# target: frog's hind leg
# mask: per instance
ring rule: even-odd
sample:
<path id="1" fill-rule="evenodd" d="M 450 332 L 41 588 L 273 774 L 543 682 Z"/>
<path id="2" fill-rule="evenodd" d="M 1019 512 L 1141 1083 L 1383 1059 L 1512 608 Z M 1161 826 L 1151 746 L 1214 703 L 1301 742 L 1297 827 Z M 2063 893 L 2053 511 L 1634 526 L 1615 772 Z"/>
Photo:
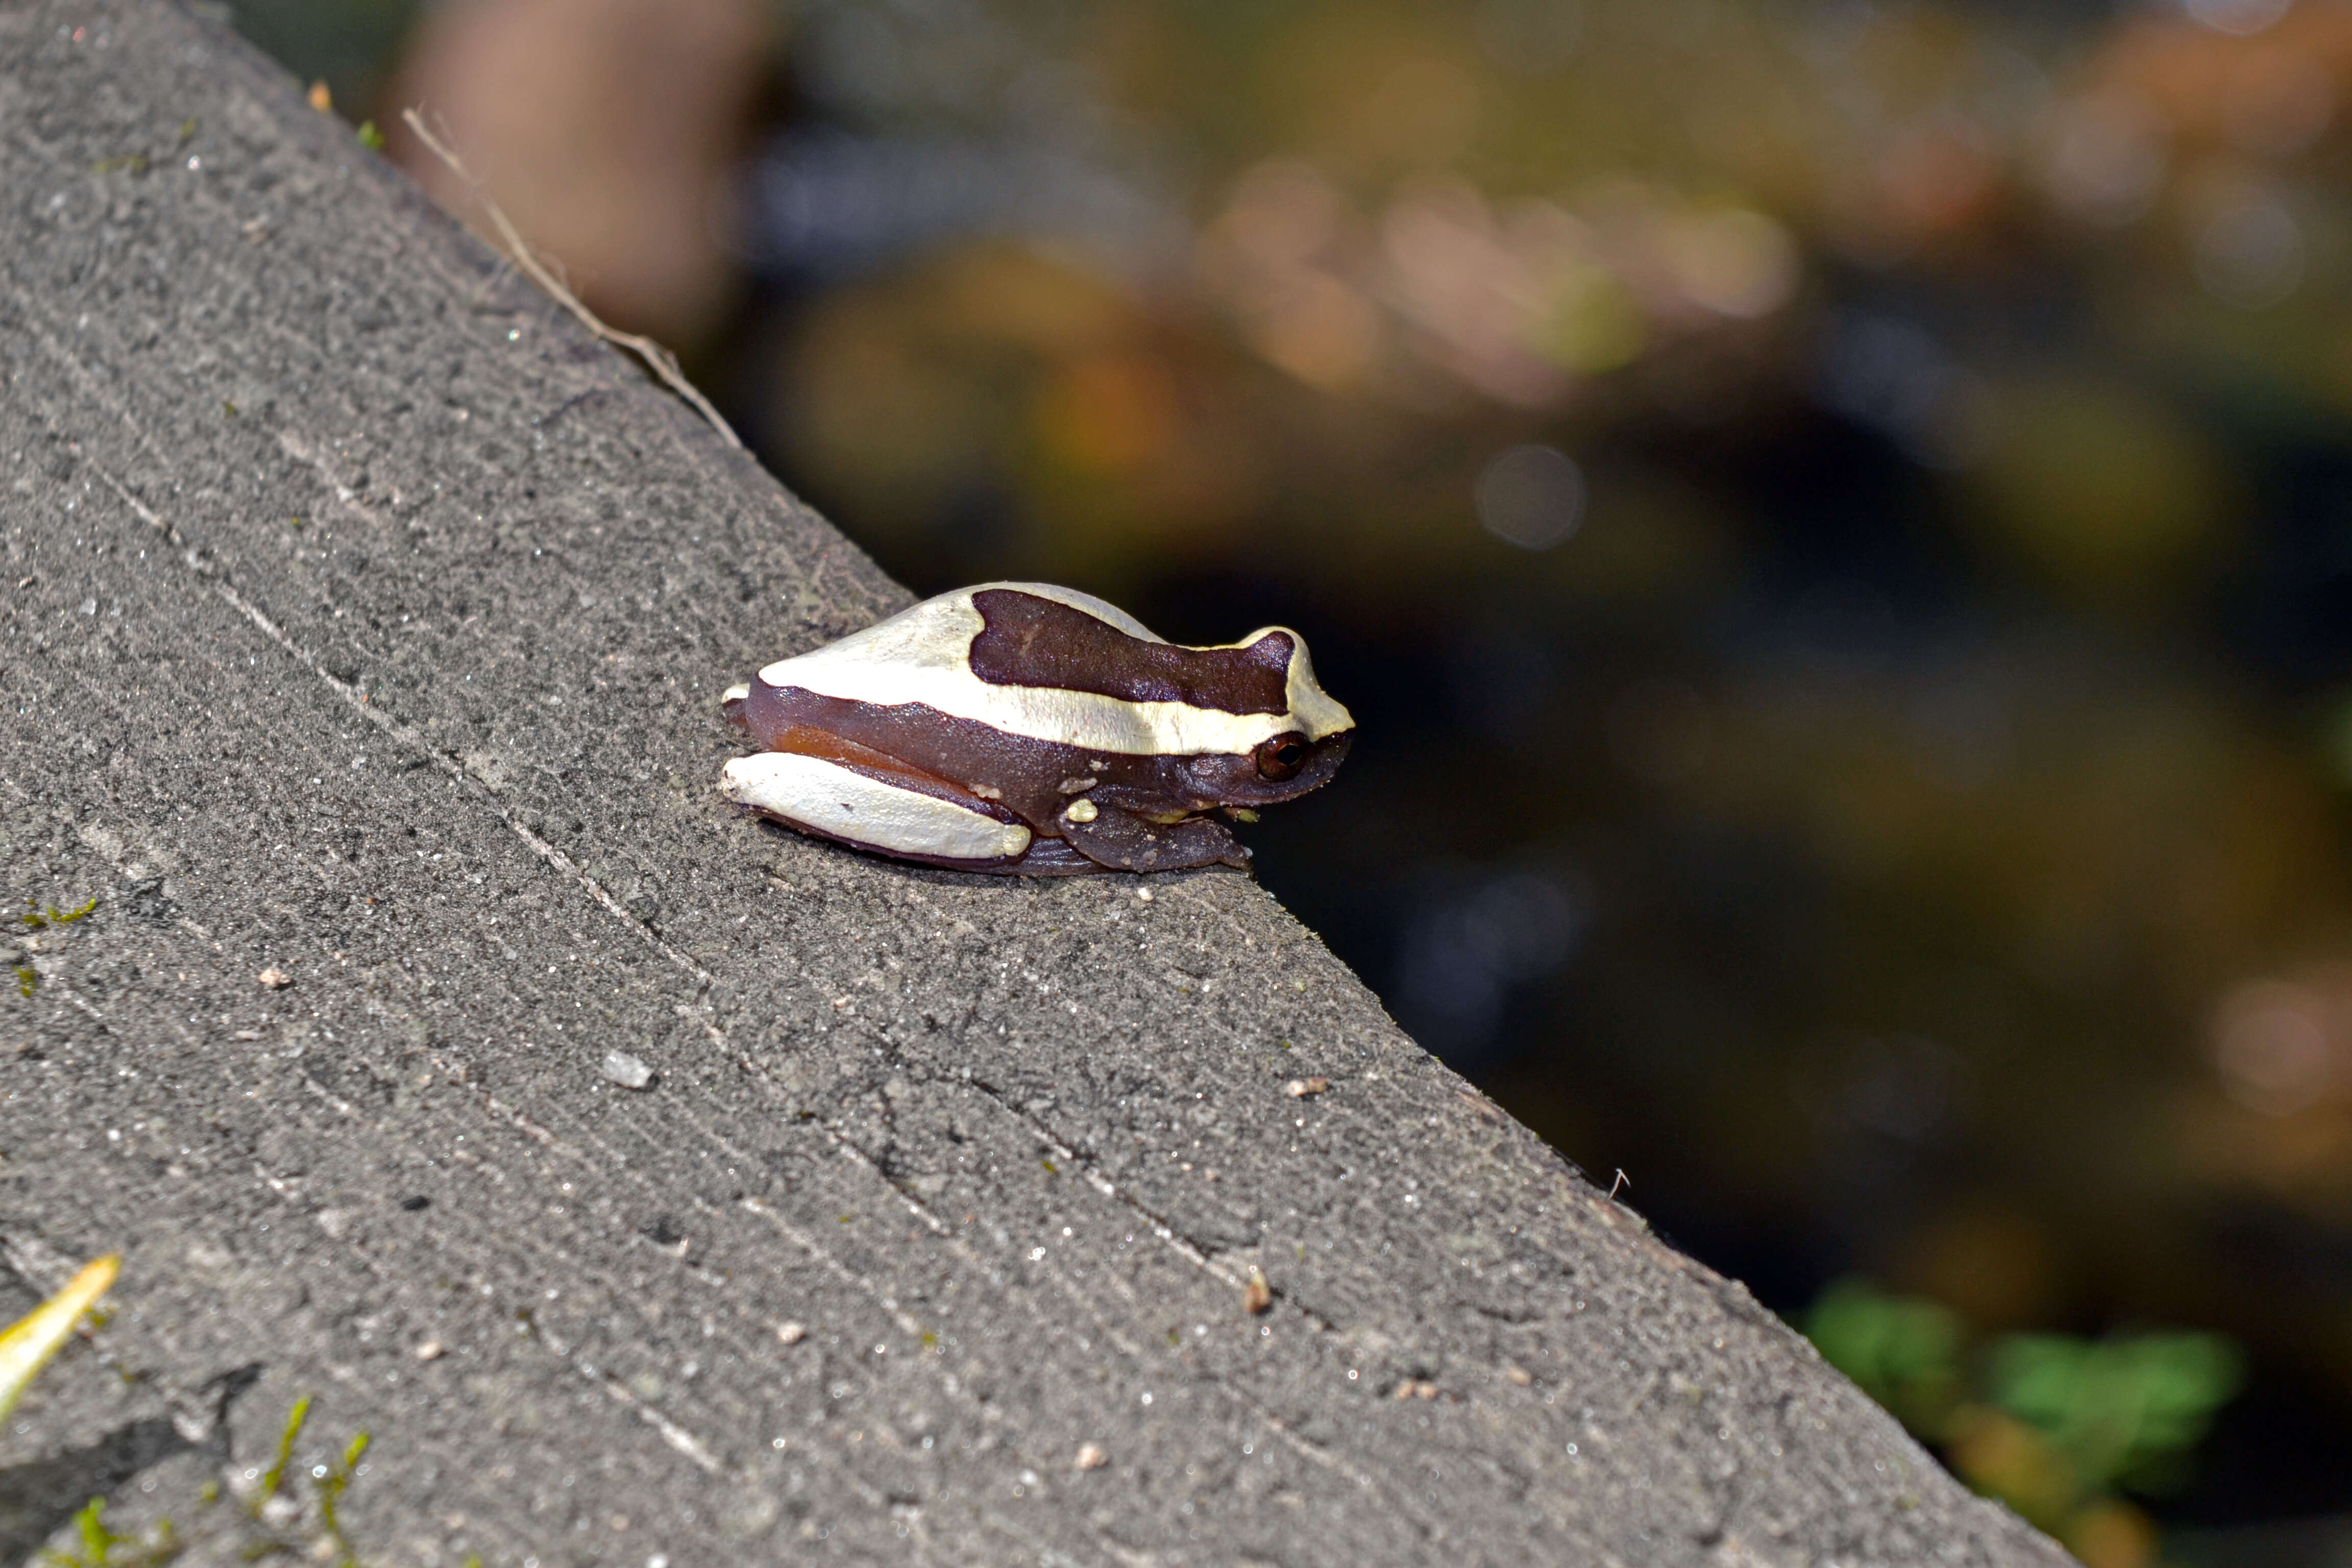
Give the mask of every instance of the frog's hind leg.
<path id="1" fill-rule="evenodd" d="M 729 798 L 791 827 L 856 847 L 937 865 L 978 871 L 1012 871 L 1032 847 L 1032 830 L 1001 808 L 948 783 L 900 767 L 880 767 L 796 752 L 772 751 L 731 760 L 721 770 L 719 788 Z"/>

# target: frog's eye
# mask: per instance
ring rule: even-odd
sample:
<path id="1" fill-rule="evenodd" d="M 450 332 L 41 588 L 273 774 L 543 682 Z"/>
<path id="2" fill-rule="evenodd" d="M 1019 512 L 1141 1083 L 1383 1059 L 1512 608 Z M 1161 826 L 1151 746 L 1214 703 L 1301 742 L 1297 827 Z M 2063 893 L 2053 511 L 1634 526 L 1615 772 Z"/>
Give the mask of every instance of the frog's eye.
<path id="1" fill-rule="evenodd" d="M 1255 756 L 1257 772 L 1265 779 L 1274 782 L 1286 781 L 1296 774 L 1308 756 L 1309 747 L 1304 737 L 1294 732 L 1273 736 L 1255 747 Z"/>

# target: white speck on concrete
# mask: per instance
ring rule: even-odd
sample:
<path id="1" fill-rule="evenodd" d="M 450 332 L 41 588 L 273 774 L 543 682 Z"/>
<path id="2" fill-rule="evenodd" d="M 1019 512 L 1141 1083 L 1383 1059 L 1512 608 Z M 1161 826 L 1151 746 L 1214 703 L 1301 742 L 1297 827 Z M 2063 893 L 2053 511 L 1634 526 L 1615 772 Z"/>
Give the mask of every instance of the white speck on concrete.
<path id="1" fill-rule="evenodd" d="M 630 1053 L 615 1050 L 607 1053 L 602 1063 L 602 1070 L 604 1077 L 622 1087 L 635 1090 L 642 1090 L 650 1084 L 654 1076 L 653 1069 L 641 1058 Z"/>

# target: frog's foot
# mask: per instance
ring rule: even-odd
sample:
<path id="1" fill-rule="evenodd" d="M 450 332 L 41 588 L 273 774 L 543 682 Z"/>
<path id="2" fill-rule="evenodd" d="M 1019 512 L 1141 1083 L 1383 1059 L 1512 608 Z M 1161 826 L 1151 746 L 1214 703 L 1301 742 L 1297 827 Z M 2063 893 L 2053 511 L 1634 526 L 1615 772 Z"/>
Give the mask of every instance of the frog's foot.
<path id="1" fill-rule="evenodd" d="M 898 764 L 797 751 L 772 751 L 733 759 L 721 769 L 719 789 L 728 798 L 799 831 L 862 849 L 956 869 L 1003 873 L 1054 874 L 1052 855 L 1032 868 L 1033 835 L 1013 814 L 951 784 Z"/>
<path id="2" fill-rule="evenodd" d="M 749 729 L 748 708 L 750 687 L 746 684 L 738 684 L 728 689 L 722 695 L 720 705 L 722 714 L 730 723 L 740 729 Z"/>
<path id="3" fill-rule="evenodd" d="M 1107 868 L 1138 873 L 1223 864 L 1247 870 L 1251 854 L 1223 824 L 1204 816 L 1187 816 L 1166 824 L 1117 805 L 1105 803 L 1097 796 L 1073 801 L 1055 825 L 1057 832 L 1086 857 Z"/>
<path id="4" fill-rule="evenodd" d="M 1005 873 L 1027 876 L 1070 876 L 1102 874 L 1110 868 L 1088 858 L 1068 844 L 1057 838 L 1041 837 L 1034 839 L 1028 851 L 1017 861 L 998 868 Z"/>

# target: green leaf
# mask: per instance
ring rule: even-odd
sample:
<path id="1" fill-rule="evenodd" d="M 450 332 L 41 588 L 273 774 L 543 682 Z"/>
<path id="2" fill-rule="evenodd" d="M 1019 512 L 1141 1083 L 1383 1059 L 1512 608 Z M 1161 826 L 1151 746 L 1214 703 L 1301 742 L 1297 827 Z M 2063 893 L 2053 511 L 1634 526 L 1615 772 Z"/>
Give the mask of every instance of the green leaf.
<path id="1" fill-rule="evenodd" d="M 1801 1328 L 1826 1360 L 1920 1436 L 1937 1437 L 1959 1398 L 1962 1384 L 1962 1329 L 1956 1315 L 1937 1302 L 1887 1294 L 1863 1279 L 1844 1279 L 1832 1284 L 1808 1312 Z"/>
<path id="2" fill-rule="evenodd" d="M 2242 1381 L 2242 1356 L 2232 1341 L 2210 1333 L 2166 1332 L 2119 1336 L 2095 1342 L 2061 1335 L 2011 1335 L 1994 1344 L 1987 1365 L 1991 1398 L 2001 1408 L 2042 1431 L 2074 1462 L 2086 1484 L 2159 1491 L 2181 1478 L 2189 1455 L 2206 1434 L 2214 1415 L 2237 1391 Z"/>

